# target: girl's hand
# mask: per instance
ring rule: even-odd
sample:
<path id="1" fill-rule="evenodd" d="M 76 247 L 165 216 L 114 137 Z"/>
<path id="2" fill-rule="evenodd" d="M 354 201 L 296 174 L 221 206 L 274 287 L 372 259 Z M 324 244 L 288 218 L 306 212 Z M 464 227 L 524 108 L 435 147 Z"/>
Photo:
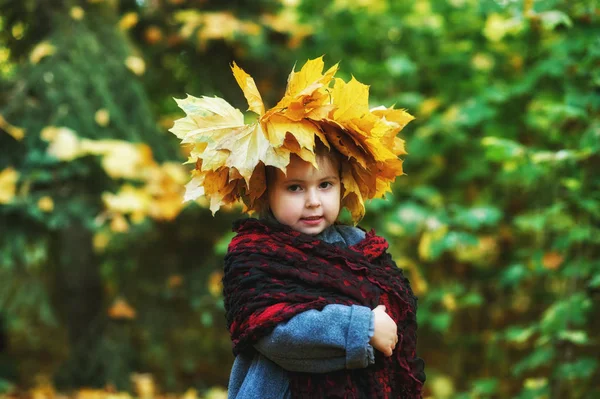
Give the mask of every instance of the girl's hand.
<path id="1" fill-rule="evenodd" d="M 384 305 L 380 305 L 372 310 L 374 317 L 374 333 L 369 343 L 376 349 L 382 352 L 387 357 L 391 356 L 398 342 L 397 330 L 397 326 L 393 319 L 385 312 L 386 308 Z"/>

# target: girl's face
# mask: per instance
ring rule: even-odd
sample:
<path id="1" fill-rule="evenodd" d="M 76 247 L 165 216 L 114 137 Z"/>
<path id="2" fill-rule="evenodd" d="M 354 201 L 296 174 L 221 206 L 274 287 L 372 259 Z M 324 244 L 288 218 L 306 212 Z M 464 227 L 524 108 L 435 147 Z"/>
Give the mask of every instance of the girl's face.
<path id="1" fill-rule="evenodd" d="M 338 169 L 328 157 L 318 157 L 318 170 L 308 163 L 293 155 L 287 168 L 287 176 L 277 168 L 275 178 L 269 181 L 268 197 L 270 209 L 277 220 L 281 223 L 288 226 L 297 231 L 312 235 L 318 234 L 336 221 L 340 211 L 340 201 L 341 185 Z"/>

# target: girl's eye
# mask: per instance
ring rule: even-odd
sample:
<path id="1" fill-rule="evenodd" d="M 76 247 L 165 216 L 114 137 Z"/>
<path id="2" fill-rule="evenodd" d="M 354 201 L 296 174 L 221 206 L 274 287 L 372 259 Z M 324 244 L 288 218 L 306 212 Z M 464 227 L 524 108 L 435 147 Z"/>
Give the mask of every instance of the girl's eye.
<path id="1" fill-rule="evenodd" d="M 300 185 L 295 184 L 293 185 L 288 186 L 288 191 L 295 192 L 300 191 L 301 189 Z"/>
<path id="2" fill-rule="evenodd" d="M 319 187 L 322 189 L 326 189 L 334 185 L 330 182 L 323 182 L 321 183 L 320 183 Z"/>

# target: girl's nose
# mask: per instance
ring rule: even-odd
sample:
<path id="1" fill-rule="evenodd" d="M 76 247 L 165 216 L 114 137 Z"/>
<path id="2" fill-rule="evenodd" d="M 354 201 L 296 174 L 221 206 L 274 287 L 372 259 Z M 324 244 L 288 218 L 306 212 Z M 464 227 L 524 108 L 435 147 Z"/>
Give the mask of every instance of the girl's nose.
<path id="1" fill-rule="evenodd" d="M 319 197 L 316 191 L 311 189 L 307 191 L 306 206 L 308 208 L 318 207 L 320 206 L 320 202 Z"/>

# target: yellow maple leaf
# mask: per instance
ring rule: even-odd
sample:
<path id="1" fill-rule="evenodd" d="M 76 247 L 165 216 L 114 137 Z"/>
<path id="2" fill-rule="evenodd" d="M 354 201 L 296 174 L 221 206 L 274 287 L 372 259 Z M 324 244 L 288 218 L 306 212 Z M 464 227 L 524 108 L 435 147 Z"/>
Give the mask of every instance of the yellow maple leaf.
<path id="1" fill-rule="evenodd" d="M 322 73 L 324 66 L 323 56 L 320 57 L 312 60 L 308 60 L 304 65 L 299 72 L 292 71 L 289 76 L 284 98 L 291 98 L 304 95 L 309 95 L 317 89 L 329 84 L 338 69 L 338 63 L 328 69 L 324 74 Z"/>
<path id="2" fill-rule="evenodd" d="M 333 121 L 327 121 L 321 124 L 321 126 L 328 142 L 343 155 L 349 159 L 354 158 L 362 167 L 367 168 L 367 162 L 373 161 L 369 157 L 369 155 L 361 145 L 361 144 L 354 139 L 347 131 L 344 127 Z"/>
<path id="3" fill-rule="evenodd" d="M 185 188 L 184 201 L 191 201 L 196 199 L 205 195 L 205 191 L 203 185 L 205 174 L 197 174 L 186 184 Z"/>
<path id="4" fill-rule="evenodd" d="M 377 177 L 374 172 L 373 164 L 370 164 L 368 168 L 364 168 L 357 164 L 352 167 L 353 176 L 357 183 L 363 198 L 373 198 L 377 191 Z"/>
<path id="5" fill-rule="evenodd" d="M 342 163 L 342 179 L 344 190 L 342 198 L 342 205 L 348 208 L 350 212 L 353 220 L 361 220 L 365 213 L 363 194 L 362 196 L 361 190 L 352 172 L 352 167 L 347 163 Z"/>
<path id="6" fill-rule="evenodd" d="M 316 59 L 307 61 L 300 71 L 296 72 L 293 69 L 289 76 L 285 94 L 275 107 L 265 112 L 265 114 L 261 119 L 265 123 L 274 113 L 284 113 L 289 119 L 296 120 L 300 120 L 303 113 L 309 112 L 323 105 L 329 101 L 328 86 L 338 68 L 338 63 L 330 68 L 323 74 L 322 71 L 324 67 L 323 56 Z M 300 116 L 293 111 L 301 111 Z M 305 105 L 311 104 L 308 108 Z"/>
<path id="7" fill-rule="evenodd" d="M 407 154 L 407 152 L 405 146 L 405 142 L 404 140 L 397 137 L 394 137 L 394 139 L 392 147 L 392 152 L 397 155 L 403 155 Z"/>
<path id="8" fill-rule="evenodd" d="M 179 107 L 186 113 L 187 117 L 176 120 L 173 128 L 169 130 L 182 140 L 182 143 L 193 143 L 198 142 L 197 137 L 201 137 L 208 135 L 213 135 L 207 142 L 219 139 L 218 135 L 223 133 L 228 133 L 229 129 L 244 126 L 244 118 L 242 113 L 223 99 L 216 97 L 212 98 L 206 97 L 197 98 L 189 95 L 184 99 L 175 99 Z"/>
<path id="9" fill-rule="evenodd" d="M 224 138 L 215 148 L 219 150 L 227 149 L 230 153 L 225 165 L 231 168 L 235 168 L 244 178 L 248 184 L 253 171 L 257 164 L 261 161 L 267 165 L 275 166 L 281 169 L 285 168 L 289 163 L 289 152 L 288 154 L 273 147 L 264 135 L 261 125 L 257 123 L 253 125 L 248 125 L 243 128 L 236 131 Z"/>
<path id="10" fill-rule="evenodd" d="M 381 122 L 385 125 L 387 131 L 383 133 L 386 136 L 399 139 L 396 136 L 400 130 L 401 130 L 410 122 L 415 119 L 414 116 L 405 111 L 406 110 L 381 107 L 378 107 L 371 110 L 371 113 L 379 118 Z"/>
<path id="11" fill-rule="evenodd" d="M 194 199 L 202 195 L 209 197 L 211 210 L 215 213 L 223 203 L 224 198 L 232 195 L 232 191 L 238 184 L 229 175 L 226 168 L 234 170 L 244 179 L 247 188 L 252 189 L 250 180 L 258 162 L 284 169 L 289 162 L 289 153 L 273 147 L 265 135 L 260 123 L 244 124 L 243 114 L 224 100 L 217 98 L 196 98 L 189 95 L 186 99 L 176 100 L 178 104 L 186 113 L 186 117 L 176 121 L 174 126 L 170 131 L 182 140 L 182 143 L 193 143 L 197 145 L 193 154 L 198 159 L 196 176 L 186 187 L 185 200 Z M 250 101 L 255 98 L 249 83 L 246 89 Z M 241 80 L 246 79 L 243 71 L 238 68 L 237 73 Z M 260 112 L 260 106 L 256 103 L 250 107 Z"/>
<path id="12" fill-rule="evenodd" d="M 229 170 L 225 166 L 215 171 L 205 171 L 204 176 L 203 187 L 205 191 L 205 195 L 210 199 L 210 209 L 213 214 L 223 205 L 226 203 L 224 199 L 235 187 L 235 181 L 232 182 L 228 180 L 229 174 Z"/>
<path id="13" fill-rule="evenodd" d="M 283 145 L 287 134 L 291 133 L 297 141 L 300 146 L 311 150 L 314 148 L 315 140 L 315 135 L 320 134 L 320 130 L 315 124 L 308 120 L 302 120 L 297 122 L 289 120 L 287 117 L 277 114 L 273 114 L 266 122 L 266 135 L 270 143 L 278 147 Z"/>
<path id="14" fill-rule="evenodd" d="M 254 206 L 254 201 L 255 201 L 261 197 L 266 190 L 266 173 L 265 168 L 263 163 L 261 162 L 254 171 L 250 180 L 250 183 L 248 187 L 243 187 L 247 192 L 250 207 Z"/>
<path id="15" fill-rule="evenodd" d="M 392 152 L 393 147 L 385 146 L 381 139 L 382 138 L 370 137 L 363 141 L 363 144 L 374 157 L 376 161 L 384 161 L 397 159 L 397 155 Z"/>
<path id="16" fill-rule="evenodd" d="M 362 84 L 353 77 L 348 84 L 341 79 L 336 78 L 332 93 L 333 102 L 337 107 L 333 114 L 333 119 L 340 123 L 354 119 L 359 119 L 369 112 L 368 102 L 369 86 Z"/>
<path id="17" fill-rule="evenodd" d="M 260 94 L 258 90 L 255 82 L 253 78 L 248 74 L 240 68 L 239 68 L 234 61 L 232 68 L 233 73 L 236 80 L 238 84 L 242 90 L 247 101 L 249 105 L 249 110 L 254 112 L 259 115 L 264 114 L 264 105 Z"/>

